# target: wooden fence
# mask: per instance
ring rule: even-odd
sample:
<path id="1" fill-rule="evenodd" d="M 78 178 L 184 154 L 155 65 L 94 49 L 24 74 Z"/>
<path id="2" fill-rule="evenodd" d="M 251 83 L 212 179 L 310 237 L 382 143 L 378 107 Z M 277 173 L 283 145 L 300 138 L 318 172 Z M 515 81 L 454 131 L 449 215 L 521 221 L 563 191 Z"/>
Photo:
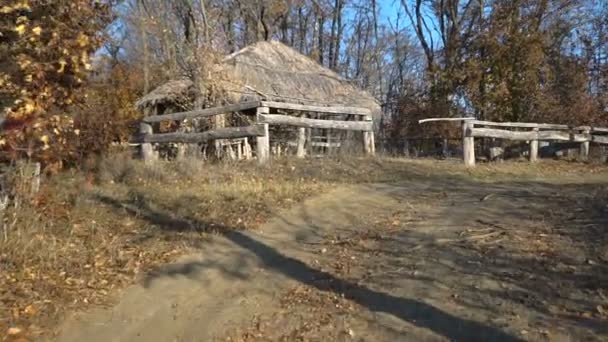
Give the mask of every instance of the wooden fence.
<path id="1" fill-rule="evenodd" d="M 494 122 L 477 120 L 470 118 L 431 118 L 418 121 L 422 123 L 437 121 L 459 121 L 462 125 L 462 131 L 463 159 L 466 166 L 475 166 L 475 138 L 491 138 L 504 139 L 514 141 L 527 141 L 529 144 L 529 158 L 532 163 L 538 160 L 539 141 L 555 141 L 580 143 L 580 152 L 581 158 L 586 159 L 589 153 L 590 143 L 601 144 L 608 144 L 608 128 L 585 126 L 576 127 L 564 125 L 536 123 L 504 122 Z"/>
<path id="2" fill-rule="evenodd" d="M 298 128 L 297 140 L 293 143 L 297 144 L 297 157 L 304 157 L 306 152 L 304 146 L 313 142 L 307 141 L 306 129 L 330 129 L 356 131 L 363 131 L 363 144 L 365 152 L 373 155 L 375 151 L 374 145 L 373 124 L 370 109 L 355 107 L 306 105 L 290 103 L 263 101 L 253 101 L 199 110 L 144 117 L 140 125 L 140 133 L 136 140 L 140 145 L 142 158 L 147 161 L 155 158 L 152 143 L 179 143 L 196 144 L 221 139 L 256 138 L 257 157 L 260 162 L 264 163 L 270 159 L 270 142 L 269 125 L 286 125 Z M 188 119 L 197 119 L 230 113 L 239 112 L 245 115 L 254 116 L 254 124 L 249 126 L 220 128 L 203 132 L 189 133 L 176 132 L 172 133 L 154 133 L 152 124 L 167 121 L 180 121 Z M 315 117 L 341 115 L 346 116 L 347 120 L 308 118 L 309 113 L 315 113 Z M 297 116 L 282 114 L 286 112 L 291 113 L 297 112 Z"/>

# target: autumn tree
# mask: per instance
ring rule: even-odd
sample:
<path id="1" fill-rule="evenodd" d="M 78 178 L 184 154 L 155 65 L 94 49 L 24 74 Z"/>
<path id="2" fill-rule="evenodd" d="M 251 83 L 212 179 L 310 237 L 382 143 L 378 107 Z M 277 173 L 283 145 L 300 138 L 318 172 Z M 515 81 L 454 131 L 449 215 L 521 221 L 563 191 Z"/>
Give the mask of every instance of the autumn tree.
<path id="1" fill-rule="evenodd" d="M 83 99 L 78 91 L 85 82 L 92 67 L 92 54 L 99 46 L 101 37 L 100 33 L 110 18 L 108 2 L 84 0 L 15 0 L 4 2 L 0 9 L 0 96 L 5 117 L 3 137 L 0 142 L 4 151 L 8 151 L 12 157 L 24 156 L 52 161 L 60 161 L 73 155 L 73 142 L 78 139 L 79 131 L 75 128 L 73 118 L 64 110 Z"/>

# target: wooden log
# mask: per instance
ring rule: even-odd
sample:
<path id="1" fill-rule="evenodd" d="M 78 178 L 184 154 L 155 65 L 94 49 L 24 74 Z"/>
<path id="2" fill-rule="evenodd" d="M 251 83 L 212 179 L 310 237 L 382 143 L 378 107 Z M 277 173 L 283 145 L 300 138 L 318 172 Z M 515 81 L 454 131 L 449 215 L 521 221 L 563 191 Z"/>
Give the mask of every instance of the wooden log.
<path id="1" fill-rule="evenodd" d="M 258 101 L 251 101 L 219 107 L 208 108 L 199 110 L 161 115 L 151 116 L 147 116 L 143 118 L 143 122 L 151 123 L 165 121 L 178 121 L 190 118 L 194 118 L 214 116 L 234 112 L 241 111 L 258 107 L 261 103 Z"/>
<path id="2" fill-rule="evenodd" d="M 366 154 L 371 155 L 375 155 L 375 145 L 373 127 L 372 125 L 372 130 L 363 132 L 364 140 L 364 149 Z M 365 119 L 371 120 L 371 116 Z M 367 121 L 370 122 L 372 121 Z"/>
<path id="3" fill-rule="evenodd" d="M 608 144 L 608 136 L 593 135 L 592 137 L 592 141 L 595 143 L 600 144 Z"/>
<path id="4" fill-rule="evenodd" d="M 474 135 L 472 134 L 473 126 L 470 120 L 462 121 L 462 127 L 463 135 L 462 133 L 463 145 L 463 158 L 465 166 L 470 167 L 474 167 L 475 165 Z"/>
<path id="5" fill-rule="evenodd" d="M 313 142 L 310 144 L 314 147 L 334 148 L 338 148 L 341 147 L 341 143 L 339 142 Z"/>
<path id="6" fill-rule="evenodd" d="M 473 123 L 474 125 L 483 126 L 503 127 L 520 128 L 528 128 L 551 129 L 560 129 L 567 130 L 571 128 L 566 125 L 551 124 L 535 123 L 513 122 L 494 122 L 488 121 L 474 120 Z"/>
<path id="7" fill-rule="evenodd" d="M 256 111 L 256 119 L 259 125 L 260 123 L 263 128 L 264 134 L 257 137 L 257 158 L 259 163 L 264 164 L 268 162 L 270 158 L 270 149 L 269 128 L 269 124 L 263 121 L 263 117 L 269 113 L 269 107 L 258 107 Z"/>
<path id="8" fill-rule="evenodd" d="M 251 146 L 249 143 L 248 138 L 244 138 L 243 145 L 243 151 L 245 159 L 248 160 L 252 158 L 252 153 Z"/>
<path id="9" fill-rule="evenodd" d="M 445 121 L 458 121 L 475 120 L 474 118 L 468 117 L 458 117 L 456 118 L 431 118 L 423 119 L 418 121 L 419 124 L 430 122 Z"/>
<path id="10" fill-rule="evenodd" d="M 538 140 L 551 140 L 566 141 L 579 142 L 583 142 L 591 140 L 591 135 L 587 133 L 578 134 L 565 131 L 538 131 Z"/>
<path id="11" fill-rule="evenodd" d="M 589 155 L 590 142 L 591 138 L 589 140 L 582 142 L 580 146 L 580 158 L 583 160 L 587 160 Z M 590 135 L 591 128 L 587 127 L 583 132 L 584 135 Z"/>
<path id="12" fill-rule="evenodd" d="M 219 139 L 229 139 L 253 136 L 262 136 L 264 133 L 264 127 L 261 125 L 252 125 L 254 126 L 219 128 L 221 129 L 207 131 L 199 133 L 180 133 L 148 134 L 138 137 L 143 146 L 146 143 L 196 143 Z"/>
<path id="13" fill-rule="evenodd" d="M 340 114 L 359 115 L 370 116 L 371 112 L 368 108 L 356 107 L 334 106 L 308 105 L 297 104 L 293 103 L 289 103 L 266 101 L 262 101 L 260 106 L 281 109 L 301 111 L 310 112 L 327 113 Z"/>
<path id="14" fill-rule="evenodd" d="M 534 140 L 530 140 L 530 151 L 529 156 L 530 162 L 537 162 L 538 160 L 538 153 L 539 143 L 538 139 L 532 139 Z M 533 131 L 534 132 L 538 133 L 539 129 L 540 128 L 534 128 Z"/>
<path id="15" fill-rule="evenodd" d="M 552 140 L 563 141 L 584 142 L 590 140 L 591 138 L 590 134 L 586 133 L 579 134 L 575 134 L 565 131 L 514 131 L 486 128 L 473 128 L 470 132 L 471 136 L 476 137 L 482 137 L 497 138 L 511 140 L 527 141 L 534 140 Z"/>
<path id="16" fill-rule="evenodd" d="M 304 158 L 306 154 L 305 146 L 306 142 L 306 128 L 302 127 L 301 127 L 299 129 L 298 127 L 297 147 L 296 156 L 299 158 Z"/>
<path id="17" fill-rule="evenodd" d="M 153 161 L 155 157 L 154 151 L 151 142 L 145 142 L 140 144 L 140 155 L 142 159 L 146 162 Z M 143 138 L 142 140 L 153 136 L 153 130 L 152 125 L 142 122 L 140 123 L 139 132 Z"/>
<path id="18" fill-rule="evenodd" d="M 238 144 L 237 143 L 236 148 L 237 160 L 242 160 L 243 158 L 243 147 L 242 142 Z"/>
<path id="19" fill-rule="evenodd" d="M 370 121 L 348 121 L 326 120 L 303 118 L 285 115 L 271 114 L 260 114 L 261 123 L 281 125 L 289 125 L 299 127 L 311 128 L 330 129 L 350 130 L 359 131 L 372 131 L 373 127 L 373 123 Z"/>
<path id="20" fill-rule="evenodd" d="M 372 129 L 373 130 L 369 131 L 370 138 L 369 136 L 371 148 L 371 155 L 375 155 L 376 150 L 375 141 L 375 134 L 373 128 L 373 123 L 372 125 Z M 371 122 L 372 121 L 372 117 L 370 116 L 369 115 L 366 119 Z"/>

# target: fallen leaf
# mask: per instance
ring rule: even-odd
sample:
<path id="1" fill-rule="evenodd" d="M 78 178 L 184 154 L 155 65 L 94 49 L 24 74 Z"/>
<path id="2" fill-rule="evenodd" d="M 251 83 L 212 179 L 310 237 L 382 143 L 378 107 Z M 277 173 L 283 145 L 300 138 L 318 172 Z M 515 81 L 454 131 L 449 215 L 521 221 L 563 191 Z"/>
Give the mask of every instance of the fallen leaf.
<path id="1" fill-rule="evenodd" d="M 21 334 L 23 330 L 21 328 L 17 327 L 12 327 L 7 330 L 7 335 L 11 337 L 15 337 Z"/>
<path id="2" fill-rule="evenodd" d="M 24 309 L 24 313 L 29 316 L 31 317 L 36 315 L 37 314 L 37 310 L 34 305 L 29 305 Z"/>

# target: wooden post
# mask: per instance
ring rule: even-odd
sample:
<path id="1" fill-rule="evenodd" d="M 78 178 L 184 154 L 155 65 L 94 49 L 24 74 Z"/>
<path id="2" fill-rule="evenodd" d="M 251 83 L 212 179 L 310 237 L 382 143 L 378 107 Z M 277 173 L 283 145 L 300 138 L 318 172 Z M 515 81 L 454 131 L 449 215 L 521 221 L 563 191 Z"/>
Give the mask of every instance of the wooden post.
<path id="1" fill-rule="evenodd" d="M 302 127 L 301 126 L 298 130 L 297 145 L 297 149 L 296 156 L 299 158 L 304 158 L 306 153 L 305 147 L 306 137 L 306 128 Z"/>
<path id="2" fill-rule="evenodd" d="M 142 143 L 140 146 L 140 154 L 142 159 L 146 162 L 151 161 L 155 159 L 153 148 L 151 143 Z M 139 130 L 140 134 L 145 135 L 151 135 L 153 134 L 153 130 L 152 125 L 142 122 L 141 121 Z"/>
<path id="3" fill-rule="evenodd" d="M 270 149 L 269 128 L 269 124 L 263 124 L 265 135 L 257 138 L 257 154 L 258 162 L 262 164 L 267 163 L 270 157 Z M 258 107 L 256 111 L 257 115 L 257 123 L 261 122 L 260 115 L 269 114 L 269 107 Z"/>
<path id="4" fill-rule="evenodd" d="M 297 158 L 304 158 L 306 154 L 305 146 L 306 142 L 306 128 L 304 127 L 299 127 L 297 133 L 298 133 L 297 138 L 297 149 L 296 154 Z M 302 117 L 305 118 L 307 114 L 303 114 Z"/>
<path id="5" fill-rule="evenodd" d="M 462 124 L 463 130 L 462 134 L 463 144 L 463 156 L 464 162 L 467 167 L 475 167 L 475 161 L 474 138 L 471 134 L 471 130 L 473 127 L 473 123 L 469 122 L 469 120 L 464 120 Z"/>
<path id="6" fill-rule="evenodd" d="M 589 155 L 590 144 L 589 140 L 586 141 L 581 143 L 580 148 L 580 159 L 583 160 L 587 160 Z M 583 130 L 583 134 L 588 136 L 591 132 L 590 128 L 587 128 Z"/>
<path id="7" fill-rule="evenodd" d="M 364 149 L 366 154 L 373 155 L 375 154 L 375 146 L 374 137 L 373 126 L 371 131 L 364 131 L 363 135 L 364 145 Z M 364 119 L 366 121 L 370 121 L 372 120 L 371 116 L 365 116 Z"/>
<path id="8" fill-rule="evenodd" d="M 537 162 L 538 160 L 538 155 L 539 143 L 538 139 L 534 139 L 530 141 L 530 147 L 529 158 L 530 162 Z M 537 133 L 539 132 L 539 128 L 533 128 L 533 131 Z"/>
<path id="9" fill-rule="evenodd" d="M 248 138 L 244 138 L 244 145 L 243 147 L 245 159 L 248 160 L 252 158 L 252 154 L 251 147 L 249 143 Z"/>

